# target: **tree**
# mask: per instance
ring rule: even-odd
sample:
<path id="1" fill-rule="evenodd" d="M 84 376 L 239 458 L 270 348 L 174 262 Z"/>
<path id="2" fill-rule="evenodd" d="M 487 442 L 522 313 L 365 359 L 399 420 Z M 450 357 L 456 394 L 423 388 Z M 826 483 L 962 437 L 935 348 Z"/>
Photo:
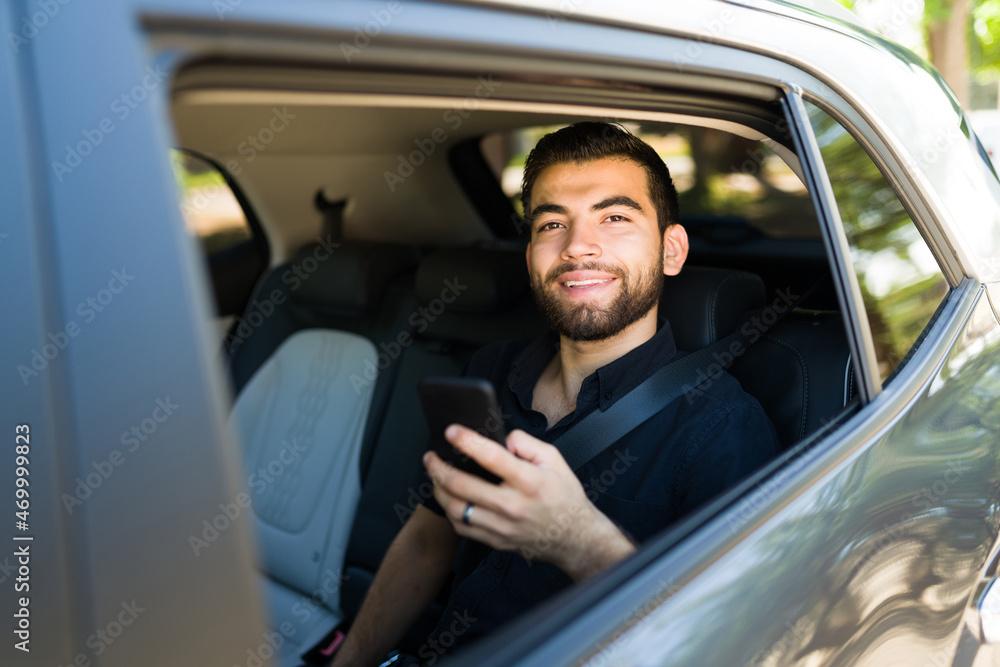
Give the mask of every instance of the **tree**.
<path id="1" fill-rule="evenodd" d="M 964 106 L 968 106 L 970 76 L 997 75 L 1000 71 L 1000 0 L 924 0 L 920 22 L 924 41 L 923 49 L 931 62 L 941 73 Z M 841 4 L 856 11 L 886 0 L 838 0 Z"/>
<path id="2" fill-rule="evenodd" d="M 969 101 L 969 79 L 970 63 L 969 34 L 972 30 L 970 0 L 925 0 L 924 15 L 924 33 L 931 63 L 937 68 L 956 95 L 963 106 L 967 106 Z"/>

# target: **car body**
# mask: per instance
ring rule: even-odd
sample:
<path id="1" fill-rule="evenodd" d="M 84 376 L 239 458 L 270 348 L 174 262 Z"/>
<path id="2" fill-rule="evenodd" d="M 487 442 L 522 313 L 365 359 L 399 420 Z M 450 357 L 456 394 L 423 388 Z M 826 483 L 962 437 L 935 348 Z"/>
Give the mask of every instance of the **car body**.
<path id="1" fill-rule="evenodd" d="M 757 235 L 709 222 L 692 253 L 714 267 L 773 270 L 769 288 L 805 269 L 820 271 L 849 361 L 842 405 L 767 467 L 644 545 L 633 558 L 567 591 L 454 656 L 449 664 L 1000 665 L 990 630 L 1000 528 L 1000 355 L 1000 185 L 965 115 L 936 72 L 910 53 L 870 33 L 831 5 L 819 11 L 780 2 L 375 2 L 124 0 L 106 5 L 5 1 L 0 12 L 0 117 L 7 141 L 0 157 L 5 220 L 0 245 L 4 313 L 4 429 L 9 442 L 1 500 L 26 515 L 9 517 L 11 541 L 0 560 L 12 630 L 2 650 L 3 664 L 120 665 L 265 664 L 281 651 L 256 572 L 271 555 L 255 545 L 268 528 L 250 516 L 242 435 L 227 421 L 242 384 L 231 385 L 220 334 L 246 318 L 261 272 L 285 269 L 323 227 L 315 199 L 344 200 L 341 238 L 406 244 L 423 252 L 488 244 L 518 246 L 517 214 L 498 189 L 475 189 L 479 163 L 446 161 L 487 135 L 598 117 L 651 126 L 666 143 L 677 125 L 763 141 L 782 158 L 814 216 L 809 238 Z M 229 172 L 247 209 L 255 254 L 206 261 L 183 222 L 168 154 L 172 146 L 195 151 Z M 891 356 L 872 311 L 896 297 L 930 303 Z M 853 139 L 881 186 L 851 194 L 862 178 L 834 158 L 840 136 Z M 906 219 L 882 236 L 864 236 L 889 209 Z M 933 277 L 933 290 L 895 266 L 900 257 Z M 299 594 L 324 606 L 317 589 Z M 856 203 L 863 222 L 846 219 Z M 919 262 L 906 252 L 921 243 Z"/>
<path id="2" fill-rule="evenodd" d="M 995 160 L 1000 156 L 1000 147 L 997 142 L 1000 138 L 1000 111 L 985 110 L 981 111 L 974 111 L 969 114 L 978 135 L 991 159 L 994 160 L 994 168 L 996 164 Z"/>

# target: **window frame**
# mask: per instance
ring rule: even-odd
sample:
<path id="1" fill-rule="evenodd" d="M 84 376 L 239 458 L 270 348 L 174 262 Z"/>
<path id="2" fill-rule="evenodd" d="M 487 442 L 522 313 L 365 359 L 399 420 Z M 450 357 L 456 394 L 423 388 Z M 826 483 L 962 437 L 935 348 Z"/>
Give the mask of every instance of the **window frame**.
<path id="1" fill-rule="evenodd" d="M 832 104 L 816 95 L 807 93 L 797 85 L 789 84 L 783 102 L 807 184 L 817 211 L 841 309 L 843 313 L 862 405 L 870 404 L 884 389 L 867 311 L 861 292 L 842 218 L 818 143 L 805 106 L 806 101 L 828 114 L 851 135 L 877 167 L 904 208 L 933 256 L 949 287 L 949 292 L 941 301 L 932 317 L 887 381 L 895 382 L 916 355 L 917 350 L 932 334 L 963 278 L 951 254 L 941 251 L 948 245 L 936 226 L 928 221 L 929 213 L 914 196 L 917 191 L 904 177 L 905 171 L 884 159 L 888 149 L 884 145 L 879 153 L 870 128 L 854 124 Z"/>
<path id="2" fill-rule="evenodd" d="M 489 649 L 496 649 L 505 641 L 518 637 L 514 651 L 531 651 L 529 664 L 543 664 L 546 657 L 565 660 L 569 656 L 592 643 L 595 636 L 606 636 L 616 627 L 623 627 L 619 620 L 627 617 L 635 608 L 629 603 L 645 599 L 649 604 L 653 589 L 642 586 L 639 580 L 670 569 L 679 559 L 706 552 L 714 547 L 711 543 L 722 544 L 727 539 L 719 537 L 718 525 L 719 519 L 724 520 L 727 506 L 733 505 L 733 499 L 746 494 L 750 484 L 758 484 L 779 469 L 782 477 L 775 482 L 780 489 L 776 496 L 786 492 L 810 474 L 825 469 L 818 462 L 844 456 L 870 437 L 870 427 L 876 422 L 875 427 L 880 428 L 882 419 L 888 416 L 880 411 L 868 411 L 861 418 L 855 408 L 845 414 L 840 414 L 831 428 L 816 435 L 827 435 L 835 431 L 840 439 L 833 447 L 806 447 L 803 457 L 791 462 L 784 457 L 776 461 L 758 476 L 715 502 L 673 529 L 644 545 L 637 556 L 627 563 L 573 588 L 567 596 L 561 596 L 545 607 L 551 610 L 554 605 L 560 605 L 559 613 L 549 618 L 550 623 L 538 624 L 532 628 L 535 632 L 533 637 L 520 636 L 512 631 L 494 633 L 491 641 L 479 642 L 480 654 Z M 762 58 L 761 54 L 745 50 L 740 65 L 718 64 L 730 48 L 706 42 L 704 55 L 697 67 L 712 74 L 703 78 L 718 81 L 727 79 L 741 83 L 761 84 L 781 90 L 782 73 L 790 68 L 795 71 L 795 80 L 812 80 L 811 76 L 780 60 L 766 56 L 768 66 L 755 69 L 749 74 L 754 60 Z M 651 113 L 649 101 L 630 100 L 618 89 L 607 91 L 617 97 L 611 101 L 607 98 L 597 101 L 592 94 L 593 88 L 584 83 L 578 85 L 560 98 L 563 105 L 572 102 L 594 108 L 631 111 L 637 113 Z M 948 311 L 946 317 L 941 317 L 942 326 L 931 325 L 931 333 L 942 334 L 929 340 L 917 352 L 921 354 L 932 354 L 939 348 L 947 328 L 954 325 L 953 311 Z M 422 57 L 421 62 L 426 70 L 450 72 L 460 68 L 453 64 L 456 53 L 461 47 L 449 49 L 449 64 L 440 63 L 431 57 Z M 484 55 L 476 51 L 477 63 L 486 61 L 498 65 L 497 70 L 503 73 L 504 68 L 518 59 L 511 56 Z M 944 304 L 951 309 L 962 306 L 967 290 L 954 290 Z M 920 374 L 916 376 L 917 383 L 898 381 L 897 385 L 907 390 L 923 384 L 926 374 L 933 370 L 920 366 Z M 521 628 L 542 618 L 542 609 L 522 617 Z M 541 107 L 545 102 L 525 96 L 519 99 L 523 102 L 522 107 Z M 835 262 L 833 267 L 835 274 L 840 269 L 851 272 L 850 261 Z M 909 189 L 909 180 L 898 181 L 886 175 L 898 195 L 900 182 Z M 951 286 L 959 283 L 959 273 L 944 272 Z M 647 71 L 665 81 L 664 70 L 662 56 L 659 69 Z M 932 228 L 934 237 L 942 247 L 948 247 L 944 236 Z M 668 46 L 674 38 L 657 35 L 657 39 L 664 43 L 664 52 L 669 52 Z M 915 193 L 916 209 L 925 210 L 930 207 Z M 604 78 L 609 68 L 602 62 L 601 74 L 587 73 L 594 78 Z M 561 63 L 558 57 L 548 63 L 549 72 L 556 70 Z M 376 43 L 366 55 L 374 58 L 379 52 L 380 46 Z M 911 216 L 923 233 L 920 222 L 925 217 L 911 212 Z M 571 65 L 581 68 L 586 65 L 585 59 L 579 58 Z M 935 244 L 930 245 L 940 265 L 941 256 Z M 494 652 L 491 664 L 498 664 L 502 657 Z M 905 402 L 909 396 L 900 396 L 898 392 L 887 392 Z M 847 127 L 853 127 L 853 123 L 843 123 L 841 114 L 832 114 Z M 409 42 L 401 39 L 397 47 L 411 46 Z M 611 611 L 611 619 L 596 617 Z M 883 162 L 876 160 L 876 164 L 886 173 Z M 555 633 L 544 633 L 553 628 L 553 622 L 557 623 Z M 630 79 L 638 79 L 633 68 Z M 917 367 L 915 363 L 907 366 L 908 371 Z M 385 60 L 396 62 L 400 55 Z M 715 91 L 706 91 L 703 96 L 708 97 Z M 811 127 L 806 123 L 805 132 L 811 132 Z M 906 206 L 909 195 L 901 198 Z M 808 444 L 817 442 L 815 437 L 809 439 Z M 606 32 L 612 32 L 613 28 L 600 28 Z M 958 267 L 949 259 L 949 267 Z M 871 142 L 861 142 L 863 146 L 870 146 Z M 326 40 L 331 44 L 336 44 L 336 40 Z M 836 230 L 835 220 L 831 218 L 831 222 Z M 816 194 L 810 193 L 815 203 Z M 846 329 L 849 335 L 854 327 Z M 855 303 L 862 303 L 859 296 Z M 601 628 L 595 635 L 594 628 Z M 929 220 L 934 218 L 925 212 Z M 909 380 L 916 374 L 908 374 Z M 667 551 L 674 552 L 664 557 Z M 660 95 L 661 91 L 651 94 Z"/>
<path id="3" fill-rule="evenodd" d="M 239 183 L 229 170 L 216 159 L 198 151 L 181 146 L 174 146 L 172 150 L 203 162 L 214 169 L 223 179 L 226 185 L 242 211 L 251 238 L 210 253 L 202 251 L 208 266 L 209 281 L 218 311 L 217 316 L 221 318 L 233 317 L 239 319 L 253 295 L 253 290 L 259 280 L 270 267 L 271 253 L 269 241 L 252 204 Z M 240 307 L 229 313 L 222 312 L 215 275 L 215 265 L 225 258 L 225 254 L 240 245 L 251 245 L 260 259 L 261 268 L 247 289 L 247 295 Z"/>

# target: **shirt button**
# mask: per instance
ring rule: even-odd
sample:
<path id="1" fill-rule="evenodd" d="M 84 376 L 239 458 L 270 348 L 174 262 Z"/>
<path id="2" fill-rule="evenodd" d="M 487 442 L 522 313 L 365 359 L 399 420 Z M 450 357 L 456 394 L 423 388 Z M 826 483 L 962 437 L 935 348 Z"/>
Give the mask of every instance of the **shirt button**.
<path id="1" fill-rule="evenodd" d="M 495 569 L 499 570 L 503 568 L 503 558 L 498 556 L 494 558 L 493 563 Z"/>
<path id="2" fill-rule="evenodd" d="M 604 394 L 604 398 L 609 400 L 611 399 L 613 394 L 609 391 Z"/>

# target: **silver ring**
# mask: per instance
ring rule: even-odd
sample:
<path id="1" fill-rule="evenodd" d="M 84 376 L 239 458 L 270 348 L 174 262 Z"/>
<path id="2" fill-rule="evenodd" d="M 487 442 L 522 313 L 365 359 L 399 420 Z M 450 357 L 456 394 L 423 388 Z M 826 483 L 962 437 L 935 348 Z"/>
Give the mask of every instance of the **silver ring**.
<path id="1" fill-rule="evenodd" d="M 463 513 L 461 518 L 462 522 L 466 525 L 471 525 L 470 521 L 474 508 L 473 502 L 469 502 L 466 507 Z"/>

